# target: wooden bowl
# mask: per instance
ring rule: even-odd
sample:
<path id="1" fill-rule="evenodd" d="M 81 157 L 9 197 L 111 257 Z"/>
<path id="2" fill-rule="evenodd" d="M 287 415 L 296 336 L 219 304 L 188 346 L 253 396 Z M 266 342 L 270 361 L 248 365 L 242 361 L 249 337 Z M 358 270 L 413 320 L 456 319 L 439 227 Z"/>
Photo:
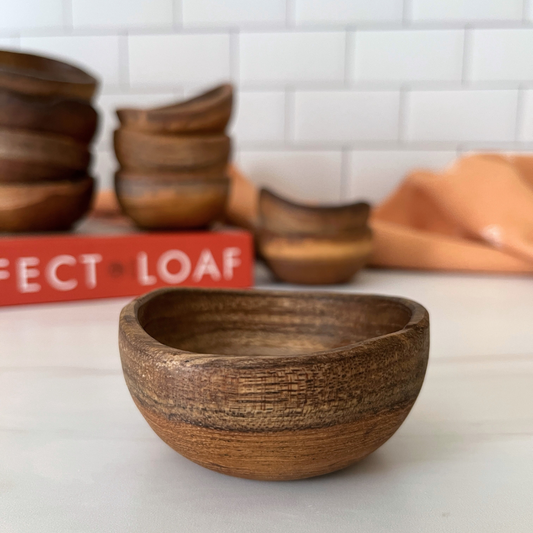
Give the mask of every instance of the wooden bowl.
<path id="1" fill-rule="evenodd" d="M 229 189 L 229 179 L 225 178 L 214 180 L 198 178 L 190 181 L 160 182 L 149 178 L 145 180 L 129 180 L 123 178 L 121 171 L 115 174 L 115 188 L 118 200 L 124 213 L 128 216 L 140 227 L 146 229 L 171 229 L 202 228 L 207 226 L 223 215 Z"/>
<path id="2" fill-rule="evenodd" d="M 277 278 L 288 283 L 311 285 L 317 285 L 336 284 L 348 282 L 368 261 L 372 248 L 372 234 L 370 228 L 366 227 L 361 229 L 330 236 L 289 235 L 258 229 L 256 237 L 257 245 L 260 253 L 269 267 Z"/>
<path id="3" fill-rule="evenodd" d="M 53 96 L 52 97 L 28 95 L 0 88 L 0 128 L 11 128 L 53 133 L 69 137 L 81 143 L 88 144 L 92 139 L 96 131 L 98 120 L 98 115 L 95 109 L 86 101 Z"/>
<path id="4" fill-rule="evenodd" d="M 263 188 L 260 193 L 259 202 L 259 220 L 256 232 L 256 239 L 259 252 L 275 275 L 281 280 L 291 283 L 315 285 L 341 283 L 349 281 L 366 263 L 372 250 L 372 233 L 367 224 L 370 208 L 367 203 L 361 202 L 338 206 L 310 206 L 291 202 Z"/>
<path id="5" fill-rule="evenodd" d="M 206 167 L 216 164 L 226 164 L 229 158 L 231 145 L 229 137 L 223 134 L 210 135 L 182 136 L 160 135 L 148 134 L 132 130 L 120 129 L 115 131 L 114 142 L 116 157 L 123 168 L 145 168 L 165 170 L 180 170 Z"/>
<path id="6" fill-rule="evenodd" d="M 90 101 L 95 93 L 97 82 L 95 78 L 83 70 L 69 63 L 38 55 L 8 51 L 0 51 L 0 88 L 7 89 L 28 94 L 50 96 L 61 96 L 69 98 L 78 98 L 83 100 Z"/>
<path id="7" fill-rule="evenodd" d="M 267 480 L 292 480 L 325 474 L 344 468 L 373 452 L 391 437 L 409 413 L 421 388 L 427 364 L 429 344 L 429 316 L 422 306 L 409 300 L 381 296 L 329 293 L 209 290 L 204 289 L 164 288 L 138 298 L 124 308 L 120 316 L 119 344 L 125 380 L 135 403 L 154 431 L 171 447 L 187 458 L 207 468 L 238 477 Z"/>
<path id="8" fill-rule="evenodd" d="M 80 179 L 71 181 L 42 182 L 18 184 L 10 184 L 0 183 L 0 231 L 7 232 L 27 232 L 58 231 L 67 230 L 89 210 L 94 188 L 94 181 L 92 177 L 86 176 Z"/>
<path id="9" fill-rule="evenodd" d="M 224 132 L 231 116 L 233 99 L 233 89 L 231 84 L 223 84 L 194 98 L 167 106 L 148 109 L 120 108 L 116 111 L 121 125 L 125 128 L 154 133 L 173 133 Z"/>
<path id="10" fill-rule="evenodd" d="M 159 170 L 136 168 L 122 168 L 117 173 L 122 181 L 144 182 L 149 181 L 160 183 L 170 183 L 201 180 L 222 180 L 226 178 L 227 164 L 223 162 L 206 167 L 181 170 Z"/>
<path id="11" fill-rule="evenodd" d="M 54 134 L 6 128 L 0 128 L 0 181 L 30 181 L 42 179 L 64 179 L 82 171 L 85 171 L 90 162 L 91 157 L 86 145 L 72 140 L 71 138 Z"/>
<path id="12" fill-rule="evenodd" d="M 366 227 L 370 211 L 370 205 L 364 202 L 359 202 L 336 206 L 308 205 L 293 202 L 282 197 L 267 189 L 261 189 L 259 197 L 259 223 L 262 228 L 278 233 L 293 234 L 325 235 L 336 234 L 340 232 L 349 231 Z"/>

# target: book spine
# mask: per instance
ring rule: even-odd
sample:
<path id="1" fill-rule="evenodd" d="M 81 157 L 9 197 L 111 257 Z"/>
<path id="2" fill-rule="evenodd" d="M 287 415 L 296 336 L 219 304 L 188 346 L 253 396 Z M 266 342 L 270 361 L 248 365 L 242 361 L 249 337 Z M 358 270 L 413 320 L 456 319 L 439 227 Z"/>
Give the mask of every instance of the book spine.
<path id="1" fill-rule="evenodd" d="M 116 297 L 133 297 L 163 286 L 185 286 L 243 288 L 253 285 L 253 244 L 251 234 L 241 231 L 216 232 L 144 234 L 114 236 L 55 236 L 7 238 L 0 239 L 0 306 L 94 299 Z"/>

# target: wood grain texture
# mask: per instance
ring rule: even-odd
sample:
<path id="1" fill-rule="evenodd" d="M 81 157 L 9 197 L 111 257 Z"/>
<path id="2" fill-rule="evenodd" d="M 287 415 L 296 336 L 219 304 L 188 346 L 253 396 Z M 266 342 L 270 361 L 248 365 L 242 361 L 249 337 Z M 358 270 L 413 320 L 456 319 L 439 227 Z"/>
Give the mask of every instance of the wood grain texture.
<path id="1" fill-rule="evenodd" d="M 132 130 L 120 129 L 115 131 L 114 142 L 116 157 L 123 168 L 147 168 L 165 170 L 180 170 L 207 167 L 217 164 L 227 163 L 230 155 L 231 143 L 229 137 L 223 134 L 178 136 L 148 134 Z"/>
<path id="2" fill-rule="evenodd" d="M 7 89 L 27 94 L 50 96 L 60 96 L 70 98 L 77 98 L 88 101 L 92 99 L 97 87 L 97 80 L 85 71 L 69 63 L 38 55 L 0 50 L 0 88 Z"/>
<path id="3" fill-rule="evenodd" d="M 367 203 L 361 202 L 337 206 L 325 206 L 305 205 L 289 201 L 263 188 L 259 194 L 258 209 L 258 221 L 256 231 L 256 241 L 259 252 L 277 278 L 290 283 L 314 285 L 321 284 L 331 284 L 347 282 L 365 265 L 372 251 L 372 233 L 367 224 L 370 208 Z"/>
<path id="4" fill-rule="evenodd" d="M 203 228 L 222 217 L 227 199 L 229 187 L 229 179 L 225 177 L 217 179 L 207 179 L 179 180 L 174 182 L 160 181 L 154 178 L 129 180 L 124 178 L 120 170 L 115 176 L 115 188 L 118 200 L 123 212 L 133 220 L 139 227 L 147 229 L 170 229 Z"/>
<path id="5" fill-rule="evenodd" d="M 10 128 L 52 133 L 69 137 L 81 143 L 88 144 L 94 136 L 98 123 L 98 115 L 95 109 L 87 102 L 82 100 L 69 98 L 28 95 L 0 88 L 0 128 Z"/>
<path id="6" fill-rule="evenodd" d="M 423 306 L 408 300 L 381 296 L 328 293 L 211 290 L 178 288 L 154 291 L 128 304 L 120 314 L 119 345 L 126 383 L 137 405 L 151 426 L 164 441 L 186 457 L 208 468 L 231 475 L 255 479 L 298 479 L 328 473 L 353 463 L 380 447 L 400 426 L 415 401 L 423 382 L 429 350 L 429 317 Z"/>
<path id="7" fill-rule="evenodd" d="M 182 170 L 158 170 L 142 168 L 122 168 L 115 174 L 123 182 L 139 182 L 153 181 L 160 184 L 165 183 L 171 184 L 178 182 L 186 182 L 200 180 L 216 180 L 225 179 L 227 175 L 227 165 L 224 161 L 206 167 L 186 169 Z"/>
<path id="8" fill-rule="evenodd" d="M 126 128 L 145 132 L 158 133 L 196 133 L 200 132 L 223 133 L 231 117 L 233 101 L 233 88 L 229 83 L 214 88 L 193 98 L 166 106 L 148 109 L 121 108 L 116 111 L 122 126 Z"/>
<path id="9" fill-rule="evenodd" d="M 70 229 L 72 225 L 88 212 L 92 199 L 94 187 L 94 179 L 88 175 L 80 179 L 71 181 L 41 182 L 30 184 L 0 184 L 0 231 L 7 232 L 26 232 L 61 231 Z"/>
<path id="10" fill-rule="evenodd" d="M 46 178 L 64 179 L 79 171 L 85 171 L 90 162 L 91 156 L 86 145 L 77 142 L 68 137 L 49 133 L 33 132 L 26 130 L 18 130 L 7 128 L 0 128 L 0 181 L 28 181 Z"/>

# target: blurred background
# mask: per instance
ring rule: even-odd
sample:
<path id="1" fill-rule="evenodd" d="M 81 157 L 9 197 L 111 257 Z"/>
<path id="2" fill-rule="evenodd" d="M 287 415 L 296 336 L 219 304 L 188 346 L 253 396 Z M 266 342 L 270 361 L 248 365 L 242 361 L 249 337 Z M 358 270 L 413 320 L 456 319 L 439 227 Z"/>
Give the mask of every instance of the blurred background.
<path id="1" fill-rule="evenodd" d="M 533 46 L 533 2 L 524 0 L 226 0 L 20 0 L 0 3 L 0 47 L 38 52 L 74 61 L 103 80 L 97 103 L 104 116 L 96 146 L 95 174 L 103 188 L 110 188 L 116 164 L 112 147 L 112 132 L 117 124 L 113 114 L 116 106 L 157 104 L 193 94 L 220 81 L 231 80 L 237 88 L 237 106 L 232 128 L 235 159 L 257 184 L 272 186 L 281 193 L 308 200 L 338 201 L 361 197 L 376 203 L 389 193 L 412 167 L 441 168 L 463 153 L 481 150 L 520 152 L 533 149 L 533 64 L 529 56 Z"/>

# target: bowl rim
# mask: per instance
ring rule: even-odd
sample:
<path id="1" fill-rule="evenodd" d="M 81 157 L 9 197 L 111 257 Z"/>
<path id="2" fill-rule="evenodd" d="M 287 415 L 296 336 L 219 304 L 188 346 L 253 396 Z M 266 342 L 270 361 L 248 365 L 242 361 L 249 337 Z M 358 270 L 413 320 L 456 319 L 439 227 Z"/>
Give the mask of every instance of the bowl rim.
<path id="1" fill-rule="evenodd" d="M 133 349 L 144 354 L 150 354 L 152 365 L 156 359 L 168 366 L 169 356 L 174 364 L 184 364 L 189 368 L 193 366 L 201 366 L 215 361 L 219 364 L 229 364 L 235 366 L 252 367 L 270 362 L 276 365 L 288 364 L 323 361 L 325 356 L 331 361 L 331 357 L 344 357 L 350 352 L 369 349 L 373 343 L 380 346 L 383 340 L 407 335 L 413 330 L 429 328 L 429 314 L 426 308 L 417 302 L 403 297 L 361 293 L 350 293 L 318 290 L 314 291 L 255 289 L 237 289 L 190 287 L 163 287 L 149 292 L 134 299 L 122 309 L 119 321 L 119 335 L 124 334 Z M 172 292 L 189 293 L 200 292 L 255 297 L 265 293 L 271 296 L 290 296 L 307 299 L 319 298 L 356 299 L 370 299 L 398 305 L 409 310 L 412 314 L 406 324 L 398 330 L 334 348 L 294 355 L 232 355 L 211 353 L 207 354 L 188 351 L 166 345 L 149 335 L 141 325 L 138 318 L 139 309 L 142 305 L 163 294 Z"/>

